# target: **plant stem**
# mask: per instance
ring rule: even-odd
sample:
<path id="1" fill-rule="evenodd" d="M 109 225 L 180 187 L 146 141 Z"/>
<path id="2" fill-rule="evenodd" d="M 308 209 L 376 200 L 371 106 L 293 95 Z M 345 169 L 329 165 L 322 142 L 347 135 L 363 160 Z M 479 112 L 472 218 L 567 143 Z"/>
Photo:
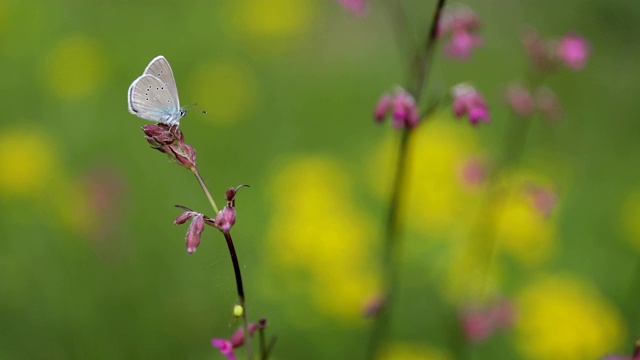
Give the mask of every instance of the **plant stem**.
<path id="1" fill-rule="evenodd" d="M 219 211 L 219 210 L 209 191 L 200 174 L 199 171 L 196 170 L 194 173 L 200 185 L 208 199 L 216 215 Z"/>
<path id="2" fill-rule="evenodd" d="M 389 331 L 390 313 L 393 303 L 393 295 L 396 291 L 400 260 L 399 237 L 401 200 L 403 191 L 406 185 L 404 178 L 408 161 L 408 151 L 411 135 L 414 129 L 406 128 L 402 131 L 397 154 L 396 166 L 389 203 L 382 257 L 382 296 L 383 306 L 381 311 L 377 315 L 372 326 L 368 351 L 368 359 L 374 359 L 378 357 Z M 433 16 L 433 21 L 423 50 L 416 53 L 410 67 L 414 83 L 408 89 L 418 104 L 422 96 L 431 66 L 434 52 L 439 20 L 446 0 L 438 0 Z"/>
<path id="3" fill-rule="evenodd" d="M 240 267 L 238 259 L 233 242 L 232 238 L 229 232 L 225 232 L 224 234 L 233 266 L 236 283 L 238 298 L 238 304 L 243 308 L 242 315 L 243 325 L 245 346 L 247 350 L 248 359 L 251 360 L 252 356 L 251 336 L 248 330 L 247 310 L 245 304 L 245 297 Z"/>

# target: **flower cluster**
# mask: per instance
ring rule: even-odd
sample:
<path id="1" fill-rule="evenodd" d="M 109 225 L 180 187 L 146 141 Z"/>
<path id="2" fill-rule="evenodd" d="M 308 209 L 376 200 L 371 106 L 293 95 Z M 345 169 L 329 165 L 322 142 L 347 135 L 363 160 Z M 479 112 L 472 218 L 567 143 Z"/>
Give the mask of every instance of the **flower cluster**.
<path id="1" fill-rule="evenodd" d="M 438 37 L 445 37 L 450 36 L 450 40 L 444 49 L 446 55 L 452 58 L 460 60 L 467 60 L 471 55 L 472 50 L 483 43 L 482 39 L 477 33 L 480 27 L 479 19 L 471 9 L 462 5 L 458 5 L 448 8 L 443 15 L 438 25 Z"/>
<path id="2" fill-rule="evenodd" d="M 451 91 L 453 99 L 453 111 L 455 116 L 459 118 L 466 115 L 469 119 L 472 125 L 477 125 L 478 121 L 488 122 L 490 121 L 490 117 L 486 101 L 482 95 L 472 86 L 462 83 L 464 84 L 459 84 L 453 87 Z"/>
<path id="3" fill-rule="evenodd" d="M 560 118 L 563 112 L 561 103 L 553 91 L 547 87 L 543 86 L 539 87 L 533 91 L 524 86 L 517 84 L 512 84 L 507 87 L 506 94 L 506 100 L 511 109 L 519 116 L 523 118 L 527 118 L 537 113 L 550 120 L 556 120 Z"/>
<path id="4" fill-rule="evenodd" d="M 412 95 L 400 87 L 397 87 L 394 94 L 386 93 L 379 99 L 374 112 L 374 119 L 378 122 L 383 122 L 386 118 L 389 112 L 391 111 L 392 121 L 392 126 L 397 129 L 404 128 L 410 128 L 414 127 L 418 124 L 420 116 L 418 110 L 415 100 Z"/>
<path id="5" fill-rule="evenodd" d="M 529 58 L 534 67 L 541 71 L 550 71 L 556 68 L 558 64 L 563 64 L 570 69 L 575 71 L 583 69 L 590 54 L 590 46 L 586 39 L 575 33 L 569 33 L 558 39 L 552 39 L 548 40 L 544 39 L 534 30 L 529 30 L 523 37 L 523 42 Z"/>
<path id="6" fill-rule="evenodd" d="M 244 330 L 242 327 L 232 334 L 232 336 L 228 339 L 215 338 L 211 340 L 212 346 L 216 348 L 229 360 L 236 360 L 236 357 L 234 353 L 234 349 L 242 346 L 245 341 L 245 337 Z M 257 330 L 261 330 L 266 328 L 267 320 L 263 318 L 256 323 L 250 323 L 248 326 L 248 330 L 251 337 Z"/>
<path id="7" fill-rule="evenodd" d="M 181 130 L 176 126 L 170 126 L 159 122 L 158 124 L 146 125 L 141 128 L 145 134 L 145 138 L 152 147 L 167 155 L 169 159 L 186 168 L 193 172 L 197 172 L 196 161 L 196 153 L 194 147 L 184 142 L 184 136 Z"/>
<path id="8" fill-rule="evenodd" d="M 224 233 L 228 233 L 234 224 L 236 219 L 235 202 L 235 196 L 238 189 L 247 185 L 241 185 L 235 188 L 231 188 L 226 191 L 226 196 L 227 204 L 223 209 L 219 211 L 215 218 L 211 218 L 201 213 L 192 210 L 186 207 L 177 204 L 176 207 L 186 210 L 174 220 L 174 225 L 181 225 L 191 220 L 186 236 L 186 241 L 187 253 L 192 254 L 197 248 L 201 241 L 201 235 L 204 230 L 204 224 L 212 226 Z"/>

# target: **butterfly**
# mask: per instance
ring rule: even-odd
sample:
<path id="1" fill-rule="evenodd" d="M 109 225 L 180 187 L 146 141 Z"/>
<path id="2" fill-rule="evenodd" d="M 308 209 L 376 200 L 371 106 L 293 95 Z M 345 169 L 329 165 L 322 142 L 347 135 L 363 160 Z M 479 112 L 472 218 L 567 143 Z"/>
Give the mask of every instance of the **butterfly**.
<path id="1" fill-rule="evenodd" d="M 141 118 L 148 120 L 173 126 L 174 125 L 178 126 L 181 118 L 186 114 L 186 110 L 180 107 L 177 89 L 174 77 L 170 66 L 167 60 L 162 56 L 156 56 L 149 64 L 142 75 L 133 81 L 128 91 L 128 108 L 129 112 Z"/>

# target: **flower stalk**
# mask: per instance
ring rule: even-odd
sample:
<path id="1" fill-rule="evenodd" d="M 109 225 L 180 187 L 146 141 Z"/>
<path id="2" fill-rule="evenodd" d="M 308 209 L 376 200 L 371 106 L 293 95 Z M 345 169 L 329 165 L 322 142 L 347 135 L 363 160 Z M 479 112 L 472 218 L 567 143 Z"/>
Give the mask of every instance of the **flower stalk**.
<path id="1" fill-rule="evenodd" d="M 405 178 L 409 155 L 409 145 L 414 126 L 406 126 L 401 129 L 401 136 L 398 146 L 392 190 L 389 200 L 382 256 L 382 305 L 380 311 L 375 316 L 370 335 L 368 353 L 368 358 L 375 359 L 379 356 L 387 338 L 394 293 L 397 287 L 397 275 L 399 271 L 400 245 L 400 218 L 401 200 L 406 183 Z M 433 21 L 423 49 L 417 51 L 411 64 L 412 84 L 408 91 L 416 103 L 420 102 L 431 66 L 438 33 L 438 25 L 446 0 L 438 0 L 433 15 Z M 402 6 L 398 2 L 396 6 Z"/>

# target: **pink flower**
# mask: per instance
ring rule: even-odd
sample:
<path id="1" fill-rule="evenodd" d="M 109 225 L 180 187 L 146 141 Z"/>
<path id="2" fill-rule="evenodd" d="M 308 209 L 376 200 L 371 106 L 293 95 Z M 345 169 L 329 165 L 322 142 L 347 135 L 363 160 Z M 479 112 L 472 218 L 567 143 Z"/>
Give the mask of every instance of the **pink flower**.
<path id="1" fill-rule="evenodd" d="M 459 5 L 447 8 L 438 25 L 438 36 L 441 38 L 451 36 L 450 41 L 444 48 L 445 54 L 451 58 L 462 60 L 466 60 L 470 57 L 472 50 L 482 44 L 482 39 L 476 33 L 480 26 L 480 22 L 474 12 L 466 6 Z"/>
<path id="2" fill-rule="evenodd" d="M 369 9 L 368 4 L 366 0 L 337 0 L 341 5 L 351 13 L 356 16 L 363 16 L 367 14 Z"/>
<path id="3" fill-rule="evenodd" d="M 481 159 L 474 157 L 465 160 L 460 171 L 460 177 L 462 184 L 471 189 L 478 188 L 483 185 L 488 176 L 488 172 L 489 172 L 487 164 Z"/>
<path id="4" fill-rule="evenodd" d="M 236 357 L 233 351 L 233 344 L 229 341 L 225 339 L 215 339 L 215 338 L 211 340 L 212 347 L 213 346 L 219 349 L 222 355 L 226 356 L 228 360 L 236 360 Z"/>
<path id="5" fill-rule="evenodd" d="M 392 126 L 397 129 L 404 128 L 410 128 L 414 127 L 418 124 L 420 115 L 413 96 L 402 88 L 398 87 L 393 95 L 387 93 L 383 94 L 378 102 L 374 111 L 374 119 L 378 122 L 383 122 L 389 112 L 391 112 L 392 120 Z"/>
<path id="6" fill-rule="evenodd" d="M 233 350 L 243 345 L 245 340 L 244 334 L 244 330 L 241 326 L 239 329 L 235 331 L 229 339 L 230 340 L 224 339 L 215 338 L 211 340 L 212 346 L 218 348 L 222 355 L 226 356 L 228 360 L 236 360 Z M 249 335 L 253 337 L 254 331 L 266 328 L 267 321 L 263 318 L 256 323 L 251 323 L 248 325 Z"/>
<path id="7" fill-rule="evenodd" d="M 455 31 L 452 36 L 450 41 L 445 48 L 445 53 L 451 58 L 462 60 L 467 60 L 471 55 L 473 48 L 480 46 L 482 43 L 482 39 L 478 35 L 465 31 L 461 30 L 459 31 Z"/>
<path id="8" fill-rule="evenodd" d="M 588 42 L 582 37 L 576 34 L 567 34 L 559 42 L 556 49 L 558 57 L 572 70 L 581 70 L 585 65 L 590 52 L 590 47 Z"/>
<path id="9" fill-rule="evenodd" d="M 533 96 L 529 90 L 523 86 L 514 84 L 512 84 L 507 88 L 506 93 L 506 98 L 508 103 L 511 108 L 518 116 L 523 117 L 530 117 L 534 113 L 535 109 L 535 101 Z"/>
<path id="10" fill-rule="evenodd" d="M 186 239 L 186 245 L 187 251 L 190 255 L 196 250 L 199 245 L 201 241 L 201 235 L 204 229 L 204 218 L 202 214 L 196 214 L 193 219 L 187 232 Z"/>
<path id="11" fill-rule="evenodd" d="M 474 307 L 467 309 L 462 312 L 462 323 L 463 331 L 468 340 L 476 343 L 484 341 L 496 331 L 509 328 L 513 325 L 515 319 L 513 305 L 505 299 L 501 299 L 486 308 L 482 308 Z"/>
<path id="12" fill-rule="evenodd" d="M 467 115 L 472 125 L 476 125 L 479 121 L 488 122 L 490 121 L 490 117 L 487 105 L 485 99 L 476 89 L 469 85 L 465 84 L 459 84 L 452 89 L 453 101 L 453 108 L 454 114 L 457 118 Z"/>

